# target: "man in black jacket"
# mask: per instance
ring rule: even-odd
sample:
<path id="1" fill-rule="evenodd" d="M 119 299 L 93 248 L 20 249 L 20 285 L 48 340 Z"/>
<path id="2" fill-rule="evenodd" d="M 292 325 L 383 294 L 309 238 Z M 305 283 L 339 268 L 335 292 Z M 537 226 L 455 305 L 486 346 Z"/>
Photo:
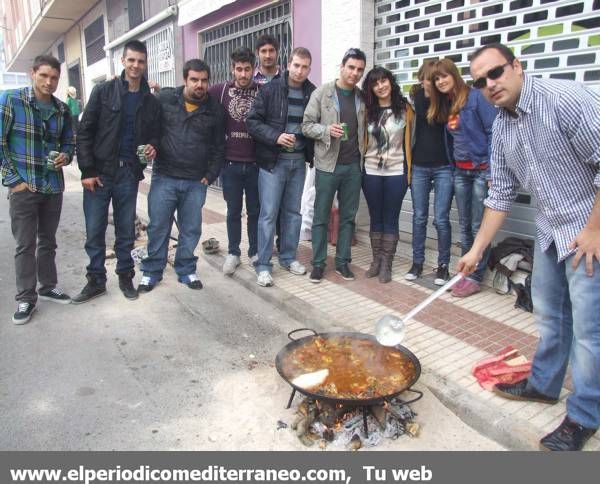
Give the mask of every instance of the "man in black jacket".
<path id="1" fill-rule="evenodd" d="M 138 296 L 132 282 L 134 275 L 134 262 L 131 256 L 135 238 L 135 224 L 138 183 L 143 177 L 144 166 L 136 154 L 137 147 L 145 144 L 145 159 L 154 159 L 159 140 L 160 106 L 157 99 L 153 96 L 143 75 L 146 67 L 147 53 L 145 45 L 136 39 L 125 43 L 122 60 L 124 69 L 120 77 L 101 83 L 93 89 L 82 118 L 77 137 L 77 158 L 84 190 L 83 202 L 86 226 L 86 239 L 85 248 L 90 260 L 87 269 L 87 285 L 72 301 L 76 305 L 106 293 L 105 242 L 109 205 L 112 201 L 115 232 L 116 272 L 119 277 L 119 286 L 126 298 L 135 300 Z"/>
<path id="2" fill-rule="evenodd" d="M 276 219 L 281 206 L 281 249 L 279 253 L 279 263 L 282 268 L 298 275 L 306 274 L 306 269 L 296 258 L 302 218 L 300 213 L 301 199 L 305 176 L 305 164 L 313 162 L 313 141 L 304 137 L 300 131 L 304 111 L 311 94 L 315 87 L 308 79 L 311 62 L 311 54 L 306 48 L 298 47 L 292 51 L 287 72 L 280 78 L 274 80 L 262 87 L 246 121 L 248 132 L 256 139 L 256 159 L 260 169 L 259 178 L 260 212 L 258 226 L 258 259 L 255 265 L 257 274 L 257 284 L 268 287 L 273 285 L 271 260 Z"/>
<path id="3" fill-rule="evenodd" d="M 225 113 L 219 101 L 208 93 L 210 74 L 209 66 L 201 59 L 191 59 L 184 64 L 183 73 L 184 85 L 177 88 L 162 88 L 159 95 L 161 107 L 161 129 L 158 155 L 153 167 L 152 181 L 148 201 L 150 223 L 148 227 L 148 255 L 142 262 L 143 277 L 138 288 L 138 292 L 150 292 L 162 278 L 167 261 L 169 239 L 176 210 L 179 234 L 174 266 L 179 281 L 192 289 L 202 289 L 202 284 L 196 273 L 197 257 L 193 254 L 201 236 L 201 215 L 208 187 L 218 176 L 225 157 Z"/>

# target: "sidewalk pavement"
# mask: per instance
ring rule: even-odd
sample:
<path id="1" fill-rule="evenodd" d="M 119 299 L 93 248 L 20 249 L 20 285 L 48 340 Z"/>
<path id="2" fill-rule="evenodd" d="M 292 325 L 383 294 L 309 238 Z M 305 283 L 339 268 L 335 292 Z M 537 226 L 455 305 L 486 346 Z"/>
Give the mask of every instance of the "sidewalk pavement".
<path id="1" fill-rule="evenodd" d="M 481 388 L 471 373 L 472 364 L 510 344 L 532 360 L 538 337 L 532 314 L 514 308 L 515 295 L 500 296 L 492 289 L 487 288 L 480 293 L 465 299 L 454 298 L 449 293 L 440 297 L 408 323 L 404 345 L 418 357 L 423 368 L 422 382 L 467 424 L 511 450 L 537 450 L 539 439 L 558 426 L 566 414 L 565 401 L 570 385 L 569 379 L 556 405 L 505 400 Z M 232 278 L 306 326 L 331 326 L 332 330 L 356 331 L 373 334 L 376 322 L 381 316 L 391 313 L 402 316 L 432 293 L 433 269 L 429 275 L 426 268 L 420 285 L 403 279 L 410 266 L 412 252 L 409 244 L 400 243 L 394 263 L 392 281 L 386 285 L 365 277 L 371 258 L 368 234 L 358 232 L 358 244 L 352 248 L 352 270 L 356 275 L 356 281 L 346 281 L 335 274 L 333 259 L 336 247 L 329 245 L 327 271 L 321 284 L 310 283 L 307 276 L 296 276 L 278 267 L 275 254 L 273 272 L 274 286 L 266 289 L 257 285 L 255 272 L 246 255 L 247 241 L 243 218 L 242 263 Z M 203 240 L 213 237 L 220 241 L 220 253 L 213 255 L 203 255 L 200 244 L 197 251 L 210 264 L 220 270 L 227 252 L 226 207 L 220 190 L 209 190 L 203 212 Z M 150 176 L 139 185 L 138 214 L 147 217 L 146 196 L 149 190 Z M 311 242 L 300 242 L 297 259 L 311 270 Z M 600 450 L 600 436 L 596 435 L 586 444 L 586 450 Z M 434 260 L 432 253 L 427 260 Z"/>

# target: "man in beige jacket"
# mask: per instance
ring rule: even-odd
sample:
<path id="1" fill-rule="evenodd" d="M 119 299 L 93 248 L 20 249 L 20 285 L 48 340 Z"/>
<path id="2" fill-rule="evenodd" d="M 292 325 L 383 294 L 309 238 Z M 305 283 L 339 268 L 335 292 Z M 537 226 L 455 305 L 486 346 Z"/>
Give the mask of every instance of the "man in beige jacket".
<path id="1" fill-rule="evenodd" d="M 361 185 L 361 173 L 363 161 L 365 129 L 365 107 L 360 90 L 357 86 L 365 70 L 366 57 L 363 51 L 353 48 L 345 53 L 341 65 L 339 78 L 316 89 L 312 94 L 304 114 L 302 129 L 304 135 L 315 140 L 315 155 L 314 160 L 316 171 L 315 183 L 316 193 L 312 231 L 313 269 L 310 275 L 310 282 L 318 283 L 322 280 L 326 264 L 328 227 L 334 195 L 338 192 L 339 214 L 339 226 L 335 259 L 336 273 L 346 280 L 354 280 L 354 275 L 348 267 L 351 257 L 351 243 L 355 228 L 355 218 L 359 204 Z"/>

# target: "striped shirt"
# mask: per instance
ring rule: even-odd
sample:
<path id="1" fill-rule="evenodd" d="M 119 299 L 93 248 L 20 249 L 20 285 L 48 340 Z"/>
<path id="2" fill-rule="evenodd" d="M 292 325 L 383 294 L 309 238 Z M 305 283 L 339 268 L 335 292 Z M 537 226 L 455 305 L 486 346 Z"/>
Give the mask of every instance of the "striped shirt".
<path id="1" fill-rule="evenodd" d="M 72 129 L 70 112 L 66 104 L 52 96 L 52 107 L 45 120 L 31 86 L 19 89 L 9 90 L 0 94 L 0 159 L 1 163 L 0 174 L 4 186 L 14 186 L 25 181 L 32 191 L 48 194 L 61 192 L 65 189 L 62 170 L 48 170 L 47 165 L 47 156 L 50 150 L 66 153 L 71 159 L 74 152 L 74 139 Z"/>
<path id="2" fill-rule="evenodd" d="M 506 109 L 501 110 L 494 124 L 491 157 L 492 184 L 485 205 L 492 209 L 506 212 L 510 210 L 519 187 L 526 189 L 537 199 L 538 211 L 536 218 L 537 237 L 544 252 L 554 241 L 560 262 L 573 253 L 569 245 L 586 224 L 590 216 L 600 184 L 600 95 L 582 85 L 568 81 L 535 78 L 525 75 L 521 95 L 516 107 L 516 116 L 512 116 Z"/>
<path id="3" fill-rule="evenodd" d="M 282 148 L 282 152 L 278 157 L 285 159 L 297 159 L 300 157 L 304 157 L 305 139 L 301 130 L 301 125 L 303 120 L 304 106 L 304 98 L 302 88 L 290 88 L 288 90 L 288 109 L 285 133 L 296 135 L 296 140 L 293 152 L 288 152 Z"/>

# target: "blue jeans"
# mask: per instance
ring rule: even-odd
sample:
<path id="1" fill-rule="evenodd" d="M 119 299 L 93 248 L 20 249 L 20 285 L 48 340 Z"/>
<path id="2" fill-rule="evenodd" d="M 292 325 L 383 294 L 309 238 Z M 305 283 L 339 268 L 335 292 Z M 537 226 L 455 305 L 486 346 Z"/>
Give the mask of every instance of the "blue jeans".
<path id="1" fill-rule="evenodd" d="M 258 188 L 258 178 L 259 168 L 255 163 L 227 161 L 221 171 L 223 195 L 227 205 L 227 219 L 228 253 L 240 257 L 241 227 L 241 217 L 244 195 L 245 194 L 247 217 L 247 230 L 249 245 L 247 256 L 251 257 L 257 254 L 257 230 L 260 207 Z"/>
<path id="2" fill-rule="evenodd" d="M 169 240 L 175 213 L 176 211 L 179 234 L 174 267 L 175 271 L 179 277 L 187 276 L 196 272 L 197 257 L 193 255 L 201 235 L 202 211 L 206 198 L 207 187 L 198 180 L 179 179 L 154 173 L 148 198 L 148 208 L 150 220 L 148 227 L 148 256 L 142 260 L 141 267 L 143 274 L 160 280 L 167 262 Z"/>
<path id="3" fill-rule="evenodd" d="M 388 234 L 398 234 L 399 230 L 399 217 L 403 200 L 408 188 L 407 175 L 390 176 L 370 175 L 363 172 L 362 179 L 362 188 L 368 207 L 370 218 L 370 231 Z"/>
<path id="4" fill-rule="evenodd" d="M 135 232 L 136 205 L 139 180 L 133 170 L 126 166 L 118 168 L 114 176 L 100 175 L 102 186 L 96 186 L 94 193 L 84 189 L 83 194 L 83 204 L 86 228 L 86 236 L 85 249 L 90 261 L 86 269 L 88 275 L 99 283 L 105 283 L 106 279 L 105 257 L 106 253 L 106 231 L 108 223 L 108 217 L 109 205 L 112 201 L 115 232 L 115 252 L 117 259 L 116 274 L 128 273 L 134 270 L 134 262 L 131 256 L 131 252 L 134 246 Z"/>
<path id="5" fill-rule="evenodd" d="M 413 210 L 412 228 L 413 234 L 412 242 L 413 254 L 413 263 L 423 264 L 425 260 L 425 244 L 429 211 L 430 190 L 433 186 L 434 192 L 434 225 L 437 231 L 438 245 L 438 265 L 450 263 L 451 236 L 451 229 L 449 216 L 454 190 L 454 175 L 452 166 L 430 167 L 422 167 L 413 164 L 412 169 L 411 198 L 412 196 Z"/>
<path id="6" fill-rule="evenodd" d="M 585 272 L 585 258 L 581 260 L 576 270 L 572 268 L 573 255 L 558 263 L 554 244 L 544 253 L 536 240 L 532 281 L 532 298 L 540 337 L 534 359 L 529 383 L 539 392 L 552 397 L 558 397 L 561 389 L 570 356 L 574 392 L 567 398 L 567 413 L 571 419 L 588 428 L 600 428 L 600 263 L 594 259 L 594 277 L 588 277 Z"/>
<path id="7" fill-rule="evenodd" d="M 475 237 L 480 227 L 484 211 L 484 206 L 483 201 L 487 196 L 488 188 L 485 171 L 475 170 L 467 170 L 456 168 L 454 174 L 454 184 L 455 196 L 458 209 L 461 238 L 461 247 L 462 255 L 466 254 L 471 248 Z M 490 252 L 489 245 L 484 252 L 483 256 L 476 269 L 469 277 L 478 282 L 482 282 Z"/>
<path id="8" fill-rule="evenodd" d="M 287 267 L 295 260 L 300 234 L 302 218 L 300 213 L 301 201 L 305 178 L 305 161 L 301 158 L 296 159 L 278 159 L 276 164 L 272 171 L 260 169 L 259 178 L 260 212 L 258 226 L 258 260 L 256 264 L 257 273 L 263 271 L 271 272 L 272 265 L 271 260 L 276 221 L 279 213 L 281 227 L 279 261 L 280 265 Z"/>

